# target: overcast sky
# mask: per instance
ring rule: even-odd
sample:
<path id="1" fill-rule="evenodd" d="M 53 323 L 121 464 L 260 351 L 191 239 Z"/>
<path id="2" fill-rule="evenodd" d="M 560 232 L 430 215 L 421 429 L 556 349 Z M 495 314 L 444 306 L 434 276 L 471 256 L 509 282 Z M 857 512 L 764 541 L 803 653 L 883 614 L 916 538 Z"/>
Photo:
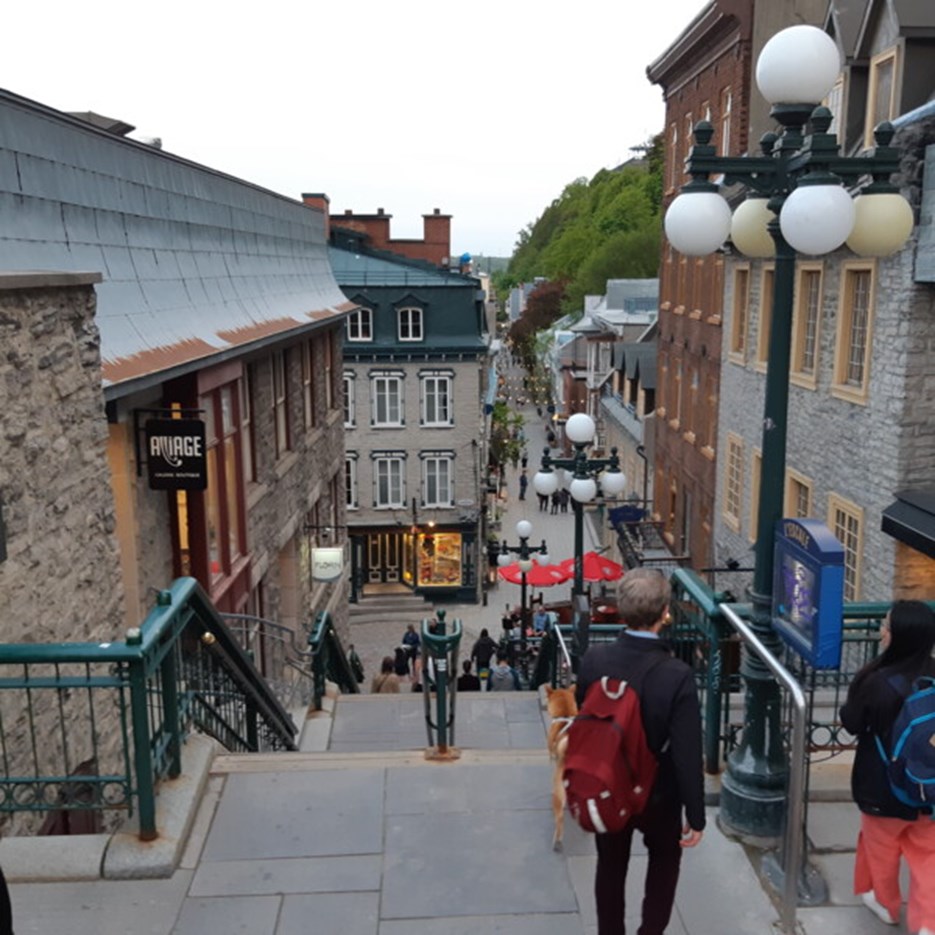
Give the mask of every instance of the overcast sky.
<path id="1" fill-rule="evenodd" d="M 194 0 L 139 4 L 113 0 L 10 2 L 4 7 L 0 87 L 61 110 L 98 112 L 136 125 L 136 136 L 160 136 L 165 150 L 298 199 L 302 192 L 327 192 L 333 213 L 385 211 L 393 215 L 392 236 L 421 237 L 422 215 L 436 208 L 452 216 L 452 252 L 505 257 L 512 253 L 518 231 L 537 218 L 568 182 L 629 159 L 629 150 L 663 128 L 662 90 L 647 81 L 645 71 L 707 3 L 702 0 L 577 0 L 573 3 L 476 0 L 468 5 L 422 0 L 314 0 L 302 3 L 272 0 L 246 5 Z"/>

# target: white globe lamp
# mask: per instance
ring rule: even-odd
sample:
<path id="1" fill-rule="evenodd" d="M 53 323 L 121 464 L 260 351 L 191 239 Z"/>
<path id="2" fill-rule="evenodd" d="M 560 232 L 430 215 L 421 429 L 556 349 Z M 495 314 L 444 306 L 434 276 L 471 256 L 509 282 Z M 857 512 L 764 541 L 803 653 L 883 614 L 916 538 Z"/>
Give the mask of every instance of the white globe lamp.
<path id="1" fill-rule="evenodd" d="M 666 237 L 675 249 L 686 256 L 703 256 L 712 253 L 726 241 L 731 229 L 731 212 L 727 201 L 715 191 L 689 191 L 681 194 L 673 200 L 666 212 L 664 223 Z"/>
<path id="2" fill-rule="evenodd" d="M 570 488 L 570 493 L 573 499 L 580 503 L 585 503 L 593 501 L 597 492 L 597 485 L 595 480 L 590 477 L 576 477 L 572 480 Z"/>
<path id="3" fill-rule="evenodd" d="M 568 418 L 565 427 L 565 436 L 574 444 L 588 444 L 593 440 L 596 428 L 593 419 L 585 413 L 575 413 Z"/>
<path id="4" fill-rule="evenodd" d="M 807 176 L 787 198 L 780 213 L 780 226 L 784 239 L 798 252 L 809 255 L 819 255 L 831 252 L 843 245 L 852 232 L 855 221 L 855 211 L 854 202 L 847 190 L 840 184 L 824 182 L 810 185 Z"/>
<path id="5" fill-rule="evenodd" d="M 532 532 L 532 524 L 527 520 L 519 520 L 516 525 L 516 534 L 521 539 L 528 539 Z"/>
<path id="6" fill-rule="evenodd" d="M 555 471 L 549 469 L 538 471 L 533 478 L 533 487 L 538 494 L 549 496 L 557 490 L 559 486 L 559 480 Z"/>
<path id="7" fill-rule="evenodd" d="M 619 470 L 605 470 L 600 476 L 600 486 L 605 496 L 615 497 L 621 495 L 626 485 L 626 478 L 623 472 Z"/>
<path id="8" fill-rule="evenodd" d="M 765 44 L 759 56 L 756 67 L 756 83 L 763 97 L 771 104 L 817 104 L 826 97 L 835 84 L 841 68 L 841 55 L 833 39 L 823 30 L 811 25 L 795 25 L 780 31 Z"/>

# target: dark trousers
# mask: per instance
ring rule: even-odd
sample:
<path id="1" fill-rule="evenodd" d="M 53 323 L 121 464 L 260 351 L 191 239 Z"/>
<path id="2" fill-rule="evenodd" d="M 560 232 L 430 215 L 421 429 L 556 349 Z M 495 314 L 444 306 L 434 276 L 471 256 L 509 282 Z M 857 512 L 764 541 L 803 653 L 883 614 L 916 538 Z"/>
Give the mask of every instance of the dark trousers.
<path id="1" fill-rule="evenodd" d="M 595 893 L 599 935 L 625 935 L 625 885 L 634 830 L 641 832 L 648 852 L 648 861 L 642 909 L 642 920 L 637 935 L 663 935 L 670 918 L 679 874 L 681 855 L 681 810 L 677 803 L 665 801 L 651 804 L 645 813 L 633 821 L 624 831 L 612 834 L 599 834 L 595 837 L 598 857 L 595 881 Z"/>

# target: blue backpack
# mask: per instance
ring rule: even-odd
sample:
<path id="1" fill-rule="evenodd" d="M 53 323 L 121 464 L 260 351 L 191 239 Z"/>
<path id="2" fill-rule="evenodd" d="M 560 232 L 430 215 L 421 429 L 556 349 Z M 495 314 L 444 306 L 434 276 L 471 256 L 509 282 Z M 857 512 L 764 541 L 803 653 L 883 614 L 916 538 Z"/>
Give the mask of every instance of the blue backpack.
<path id="1" fill-rule="evenodd" d="M 910 807 L 931 810 L 935 804 L 935 677 L 921 677 L 915 680 L 906 694 L 907 679 L 894 675 L 888 681 L 899 694 L 905 696 L 903 705 L 891 729 L 888 752 L 879 736 L 875 738 L 880 755 L 884 762 L 892 792 L 899 801 Z"/>

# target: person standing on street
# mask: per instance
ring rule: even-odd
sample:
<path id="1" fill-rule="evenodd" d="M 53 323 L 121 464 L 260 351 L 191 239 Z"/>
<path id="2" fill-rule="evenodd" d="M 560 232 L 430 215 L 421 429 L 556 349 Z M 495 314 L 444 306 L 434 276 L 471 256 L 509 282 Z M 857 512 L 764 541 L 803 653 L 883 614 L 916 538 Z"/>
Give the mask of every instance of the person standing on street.
<path id="1" fill-rule="evenodd" d="M 649 748 L 658 759 L 659 770 L 646 810 L 634 818 L 623 831 L 596 835 L 597 865 L 594 883 L 599 935 L 624 935 L 626 879 L 634 830 L 641 832 L 648 854 L 640 935 L 663 935 L 669 922 L 679 876 L 682 849 L 696 846 L 701 840 L 705 822 L 701 716 L 692 671 L 687 664 L 673 657 L 660 635 L 669 620 L 670 586 L 664 575 L 655 569 L 635 568 L 622 579 L 618 594 L 618 609 L 628 628 L 613 643 L 592 646 L 582 659 L 576 692 L 579 708 L 583 703 L 589 685 L 605 676 L 631 683 L 639 696 L 641 717 Z M 643 678 L 651 667 L 651 678 Z"/>
<path id="2" fill-rule="evenodd" d="M 473 645 L 469 659 L 476 664 L 476 671 L 482 682 L 482 687 L 486 687 L 491 661 L 497 651 L 497 644 L 490 636 L 487 628 L 483 628 L 479 637 Z"/>
<path id="3" fill-rule="evenodd" d="M 519 479 L 519 500 L 525 500 L 526 491 L 528 486 L 528 479 L 527 472 L 523 470 Z"/>
<path id="4" fill-rule="evenodd" d="M 935 641 L 935 616 L 923 601 L 895 601 L 880 629 L 881 653 L 857 673 L 840 713 L 843 728 L 858 738 L 851 776 L 852 795 L 862 815 L 855 862 L 854 889 L 866 907 L 886 924 L 898 925 L 902 900 L 899 881 L 901 857 L 906 859 L 910 872 L 907 919 L 909 932 L 921 935 L 935 935 L 935 822 L 932 808 L 915 808 L 903 803 L 893 794 L 876 737 L 888 748 L 890 732 L 915 679 L 926 676 L 935 678 L 935 659 L 931 658 Z"/>

